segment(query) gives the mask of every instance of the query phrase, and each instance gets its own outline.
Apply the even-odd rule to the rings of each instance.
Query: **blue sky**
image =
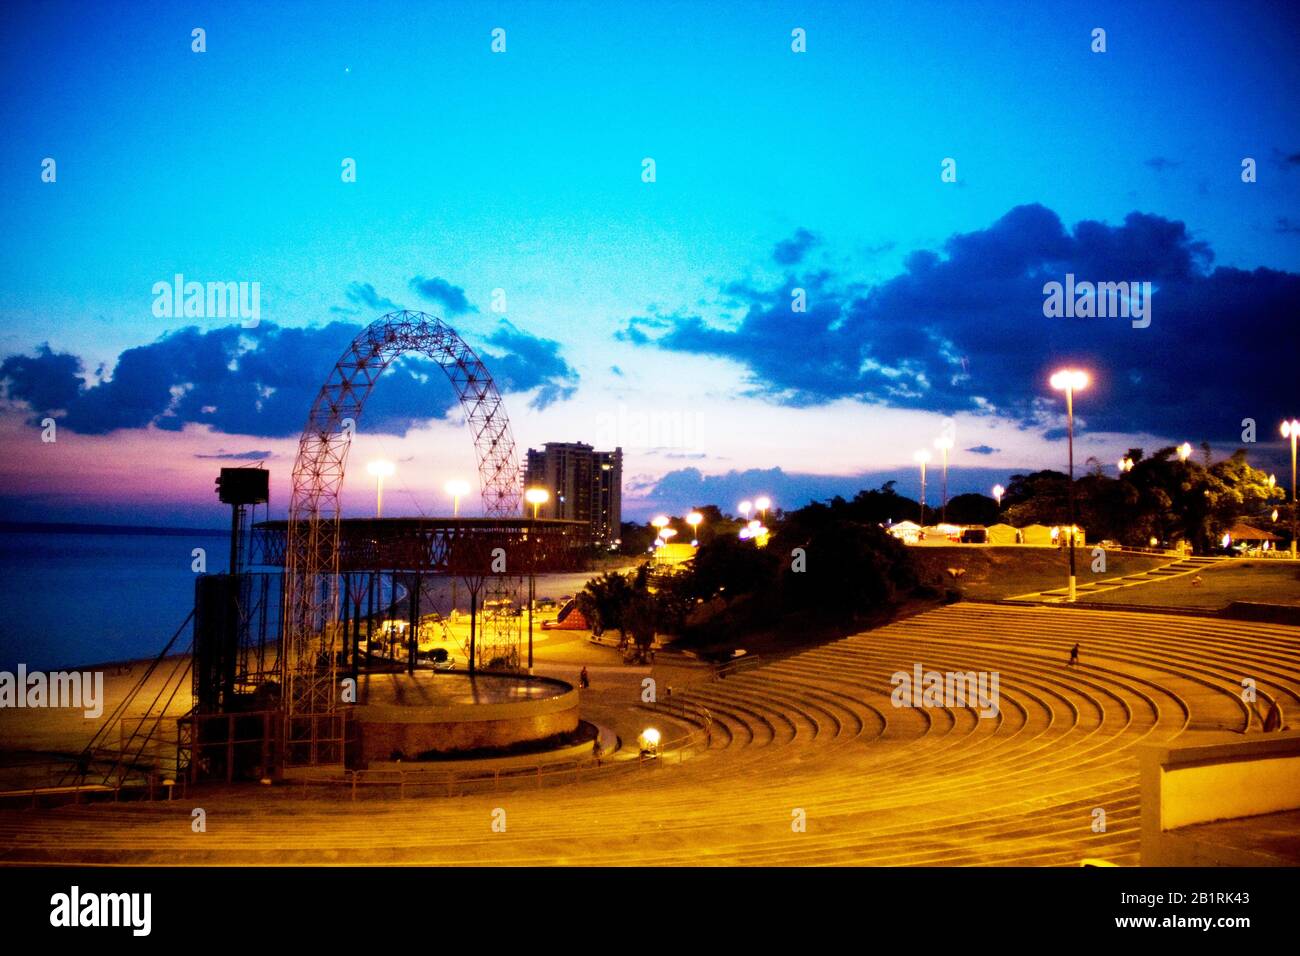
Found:
[[[50,412],[67,426],[53,455],[37,449],[0,469],[0,506],[15,517],[135,519],[144,491],[129,482],[85,479],[90,460],[120,475],[169,455],[163,518],[197,520],[207,514],[211,456],[265,451],[282,479],[310,396],[350,331],[395,305],[438,312],[471,340],[504,383],[518,442],[618,440],[628,448],[629,510],[691,505],[692,486],[719,499],[766,481],[794,499],[895,475],[907,490],[914,447],[955,419],[954,490],[986,490],[989,475],[1055,464],[1064,456],[1042,371],[1061,357],[1097,362],[1093,407],[1081,400],[1084,450],[1109,463],[1130,445],[1207,440],[1231,452],[1243,416],[1259,418],[1259,461],[1281,463],[1275,420],[1300,413],[1293,374],[1277,356],[1296,353],[1295,306],[1300,257],[1300,63],[1296,15],[1283,5],[1177,4],[528,4],[14,4],[1,13],[0,211],[4,214],[0,332],[5,443],[32,441],[32,421]],[[152,315],[151,285],[180,273],[191,279],[260,282],[262,328],[250,339],[278,374],[278,401],[254,405],[248,368],[191,389],[193,409],[159,417],[143,395],[194,385],[187,361],[240,340],[217,319],[165,320]],[[407,507],[436,510],[443,477],[473,467],[443,388],[389,383],[366,453],[405,461]],[[1115,320],[1048,320],[1036,311],[1042,278],[1078,265],[1100,280],[1157,279],[1152,328],[1132,331]],[[913,376],[909,396],[883,391],[863,363]],[[781,309],[793,287],[811,290],[809,314]],[[938,382],[946,357],[965,364],[957,382]],[[42,158],[57,159],[57,183],[41,182]],[[1106,53],[1090,52],[1092,28],[1106,29]],[[1257,160],[1258,181],[1241,182],[1242,158]],[[807,53],[790,51],[793,28],[807,30]],[[207,52],[191,52],[192,28],[206,29]],[[343,158],[356,159],[357,182],[340,181]],[[505,316],[490,310],[492,289],[506,290]],[[941,182],[940,163],[955,158],[957,182]],[[506,30],[506,53],[490,52],[495,27]],[[656,160],[656,182],[642,182],[642,158]]]

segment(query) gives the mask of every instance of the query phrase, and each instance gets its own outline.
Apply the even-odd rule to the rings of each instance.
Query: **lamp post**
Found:
[[[460,498],[469,492],[470,488],[469,483],[463,480],[454,479],[447,482],[445,486],[445,490],[453,499],[453,516],[458,518]]]
[[[1087,373],[1079,370],[1068,369],[1058,371],[1051,376],[1050,383],[1053,389],[1065,391],[1067,409],[1068,471],[1069,533],[1069,577],[1068,600],[1073,603],[1076,599],[1075,528],[1075,492],[1073,478],[1073,393],[1086,387],[1089,381]]]
[[[997,484],[992,489],[992,494],[1000,511],[1001,502],[1002,498],[1005,493],[1005,488],[999,484]]]
[[[548,501],[550,496],[548,491],[543,488],[530,488],[525,491],[525,501],[533,506],[533,519],[538,520],[540,506]]]
[[[946,524],[947,482],[948,458],[948,452],[954,445],[954,439],[949,436],[941,436],[934,441],[935,447],[941,450],[942,458],[942,495],[941,522]]]
[[[390,461],[380,459],[370,462],[367,466],[367,471],[376,478],[377,495],[376,518],[382,518],[382,495],[383,479],[395,473],[395,465]]]
[[[1297,503],[1297,438],[1300,434],[1300,420],[1293,419],[1282,422],[1281,431],[1284,438],[1290,437],[1291,449],[1292,493],[1291,528],[1291,555],[1294,560],[1297,555],[1297,518],[1300,507]]]
[[[738,504],[738,509],[743,519],[747,522],[749,519],[749,515],[753,508],[752,502],[748,500],[743,500]]]
[[[687,515],[685,520],[691,527],[692,531],[693,545],[698,545],[698,527],[703,520],[703,515],[697,511],[692,511]]]
[[[760,512],[762,521],[765,525],[766,519],[766,514],[771,505],[770,497],[762,496],[754,499],[754,507]]]
[[[1185,463],[1192,453],[1192,448],[1188,442],[1184,442],[1176,449],[1179,460]]]
[[[920,497],[920,523],[924,528],[925,524],[926,471],[926,464],[930,459],[930,454],[928,450],[922,449],[914,453],[914,460],[919,463],[920,467],[921,490]]]

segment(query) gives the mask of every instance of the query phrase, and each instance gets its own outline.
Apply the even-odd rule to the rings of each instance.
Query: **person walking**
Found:
[[[579,677],[580,681],[580,686],[583,690],[589,688],[590,682],[587,667],[584,665],[581,670]]]
[[[1067,666],[1077,666],[1079,662],[1079,656],[1080,646],[1076,641],[1071,650]]]

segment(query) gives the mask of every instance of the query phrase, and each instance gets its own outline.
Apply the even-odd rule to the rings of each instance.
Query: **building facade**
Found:
[[[615,544],[620,537],[621,505],[622,453],[621,447],[605,453],[583,443],[548,443],[541,449],[528,449],[524,476],[526,488],[542,487],[549,492],[550,498],[538,511],[539,517],[583,521],[589,525],[592,543],[608,546]]]

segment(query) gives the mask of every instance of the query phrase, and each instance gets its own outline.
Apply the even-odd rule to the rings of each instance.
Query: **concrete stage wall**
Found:
[[[349,746],[349,767],[364,768],[372,762],[390,762],[394,751],[400,751],[408,761],[427,751],[448,754],[536,741],[577,730],[579,722],[579,692],[569,684],[548,678],[487,675],[504,684],[515,679],[533,695],[516,700],[493,700],[477,703],[456,700],[443,703],[367,703],[354,706],[355,742]]]

